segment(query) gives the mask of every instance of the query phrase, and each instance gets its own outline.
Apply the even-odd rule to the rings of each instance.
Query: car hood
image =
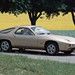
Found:
[[[63,39],[69,42],[75,43],[75,38],[73,37],[67,36],[57,35],[53,35],[52,33],[52,37],[58,38],[59,39]]]
[[[60,35],[51,34],[49,35],[40,35],[41,37],[41,39],[49,40],[53,40],[54,41],[67,43],[71,44],[75,44],[75,38],[73,37],[68,36],[64,36]]]

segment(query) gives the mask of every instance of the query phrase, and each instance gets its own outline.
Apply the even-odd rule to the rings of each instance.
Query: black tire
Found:
[[[64,51],[64,54],[70,54],[74,51]]]
[[[1,51],[6,52],[10,52],[12,49],[11,43],[8,41],[4,40],[2,41],[1,41],[0,45]]]
[[[2,51],[0,47],[0,53]]]
[[[46,44],[46,50],[47,54],[51,55],[58,54],[59,50],[58,44],[54,42],[50,42]]]

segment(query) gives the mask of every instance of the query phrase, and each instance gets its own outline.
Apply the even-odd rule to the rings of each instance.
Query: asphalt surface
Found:
[[[75,64],[75,53],[73,53],[69,55],[63,54],[64,53],[60,53],[57,55],[52,56],[54,55],[47,55],[45,51],[37,51],[31,50],[33,51],[29,50],[24,51],[26,52],[19,53],[18,51],[14,51],[10,53],[2,52],[0,52],[0,54],[10,55],[15,56],[13,55],[25,56],[29,58],[36,59],[47,60],[56,61],[68,63],[72,63]]]

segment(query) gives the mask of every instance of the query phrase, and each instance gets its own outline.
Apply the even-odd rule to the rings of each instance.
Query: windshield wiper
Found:
[[[40,33],[40,35],[44,35],[46,33]]]
[[[47,33],[48,35],[52,33]]]
[[[50,35],[52,33],[40,33],[40,35]]]

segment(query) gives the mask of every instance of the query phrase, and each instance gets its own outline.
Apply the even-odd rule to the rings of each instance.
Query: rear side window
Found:
[[[1,29],[0,33],[4,33],[2,34],[8,33],[15,29],[16,28],[10,28],[2,30]]]

